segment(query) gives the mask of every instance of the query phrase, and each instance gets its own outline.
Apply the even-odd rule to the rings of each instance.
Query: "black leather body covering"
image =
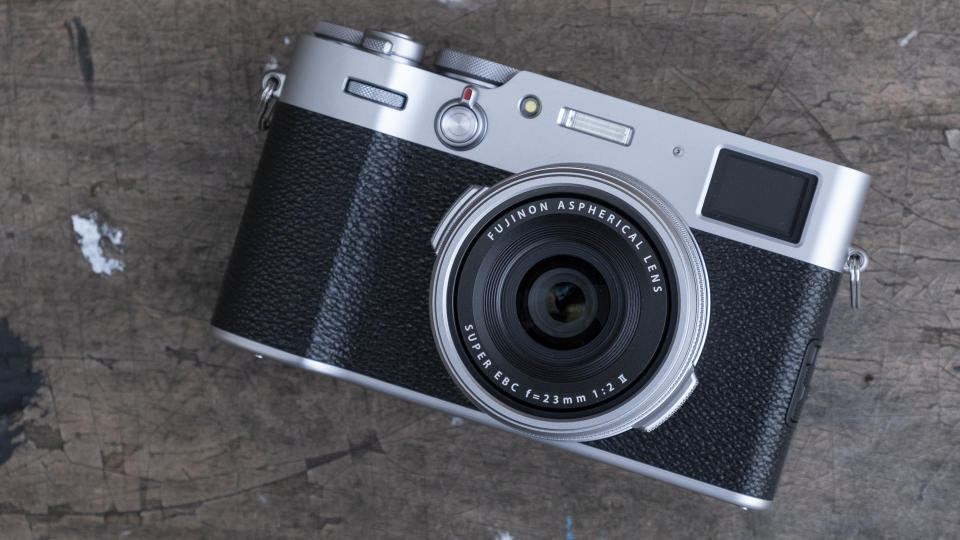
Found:
[[[429,323],[428,293],[435,256],[429,242],[435,227],[451,203],[469,184],[488,185],[509,176],[508,172],[278,102],[212,320],[213,326],[285,352],[331,364],[461,405],[473,407],[448,376],[436,351]],[[711,292],[710,326],[704,350],[695,370],[700,384],[676,414],[651,434],[637,430],[586,444],[748,496],[772,499],[794,427],[785,419],[808,343],[820,339],[841,274],[700,231],[694,231],[708,269]]]

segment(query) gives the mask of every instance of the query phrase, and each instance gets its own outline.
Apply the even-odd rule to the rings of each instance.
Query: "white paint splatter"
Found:
[[[514,540],[514,536],[510,533],[505,531],[499,531],[494,538],[494,540]]]
[[[262,504],[266,504],[267,502],[267,497],[261,493],[258,493],[257,496],[260,501]]]
[[[288,47],[291,43],[291,38],[288,36],[284,36],[283,40],[283,44]]]
[[[121,230],[111,227],[106,224],[96,224],[97,213],[91,212],[88,217],[77,215],[72,215],[72,222],[74,230],[79,237],[78,243],[81,247],[81,251],[85,259],[87,259],[95,273],[110,275],[115,271],[124,271],[124,262],[104,255],[103,245],[107,242],[115,249],[123,247],[123,234]]]
[[[460,417],[456,416],[452,416],[450,421],[450,425],[453,426],[459,426],[463,424],[464,420]]]
[[[899,46],[904,47],[908,45],[910,41],[914,39],[918,34],[918,29],[913,29],[915,30],[910,31],[906,36],[899,41]]]
[[[944,131],[947,143],[950,148],[960,150],[960,129],[948,129]]]
[[[129,529],[125,530],[123,530],[120,534],[121,537],[125,537],[131,535],[133,531]]]
[[[264,71],[266,72],[276,70],[278,67],[277,59],[271,55],[268,60],[264,65]]]

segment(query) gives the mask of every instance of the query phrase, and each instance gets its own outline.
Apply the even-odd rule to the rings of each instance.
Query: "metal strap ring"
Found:
[[[864,250],[856,246],[850,246],[847,259],[844,265],[844,270],[849,272],[850,282],[850,295],[851,307],[856,310],[860,309],[861,292],[860,287],[860,277],[862,271],[866,269],[869,263],[869,257]]]
[[[280,96],[285,78],[284,73],[274,72],[267,72],[262,79],[262,90],[259,98],[258,113],[258,126],[260,130],[268,130],[273,114],[273,108],[278,97]]]

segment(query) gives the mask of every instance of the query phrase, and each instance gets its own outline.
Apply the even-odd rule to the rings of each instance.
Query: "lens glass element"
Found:
[[[522,326],[535,341],[551,349],[568,350],[586,345],[599,334],[608,315],[609,292],[603,278],[595,268],[582,259],[566,256],[555,256],[546,259],[532,267],[522,279],[517,296],[517,312]]]
[[[547,311],[553,320],[563,323],[567,323],[575,321],[583,316],[586,306],[586,299],[582,290],[576,284],[568,282],[563,282],[552,285],[547,293],[545,305]]]

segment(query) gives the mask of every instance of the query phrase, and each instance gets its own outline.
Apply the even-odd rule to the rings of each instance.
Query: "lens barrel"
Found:
[[[446,367],[471,399],[494,416],[537,437],[566,440],[587,440],[611,435],[646,421],[659,423],[663,404],[689,380],[706,331],[707,298],[706,275],[693,237],[664,201],[639,181],[603,169],[580,166],[559,166],[522,173],[503,181],[464,204],[443,221],[459,224],[440,248],[434,275],[432,304],[434,333]]]

